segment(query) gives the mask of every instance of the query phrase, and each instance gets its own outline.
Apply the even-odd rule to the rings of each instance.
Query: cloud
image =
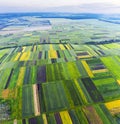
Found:
[[[60,12],[67,12],[82,13],[109,13],[107,14],[112,13],[120,13],[120,6],[106,3],[102,4],[104,3],[91,3],[89,4],[84,4],[76,6],[65,6],[59,7],[49,8],[49,11],[57,12],[55,11]]]
[[[0,7],[0,12],[64,12],[79,13],[105,13],[109,14],[114,13],[120,13],[120,7],[119,3],[118,5],[106,3],[86,3],[88,4],[75,5],[71,6],[67,6],[51,7],[44,7],[28,6],[24,5],[20,7],[16,6],[4,6]]]

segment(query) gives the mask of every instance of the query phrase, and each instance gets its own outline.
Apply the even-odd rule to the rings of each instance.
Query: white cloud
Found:
[[[116,13],[120,12],[119,10],[120,4],[120,0],[88,0],[0,0],[0,12],[16,12],[31,11],[59,11],[78,12],[108,12],[118,12]],[[70,9],[69,5],[74,7],[74,9]],[[109,6],[109,11],[108,9]],[[64,6],[66,7],[63,7]],[[78,7],[75,7],[76,6]]]
[[[86,3],[104,3],[102,4],[107,3],[109,3],[118,5],[119,4],[120,6],[120,0],[103,0],[105,1],[99,0],[0,0],[0,5],[3,6],[1,5],[5,6],[5,5],[9,6],[7,5],[12,6],[31,6],[48,7],[48,6],[51,7],[59,6],[68,5],[78,5]]]

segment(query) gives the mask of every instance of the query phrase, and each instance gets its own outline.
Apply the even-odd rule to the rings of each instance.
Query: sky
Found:
[[[0,11],[1,13],[8,12],[47,12],[51,11],[68,12],[78,12],[97,13],[119,13],[120,11],[120,0],[0,0]]]

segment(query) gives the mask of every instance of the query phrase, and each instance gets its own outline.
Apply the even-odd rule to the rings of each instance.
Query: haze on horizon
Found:
[[[53,0],[3,0],[5,1],[0,1],[0,13],[13,12],[67,12],[90,13],[110,13],[108,14],[115,13],[120,13],[120,0],[103,0],[105,1],[97,0],[86,1],[84,0],[59,0],[61,1]]]

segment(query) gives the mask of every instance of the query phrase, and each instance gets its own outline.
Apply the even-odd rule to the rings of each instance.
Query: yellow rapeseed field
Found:
[[[63,124],[73,124],[69,114],[68,111],[63,111],[61,112],[60,113],[60,114]]]
[[[83,60],[81,61],[85,69],[90,77],[94,77],[94,76],[88,65],[85,60]]]
[[[63,44],[59,44],[59,46],[61,50],[65,50],[65,48]]]
[[[54,50],[53,46],[54,45],[50,44],[50,50]]]
[[[46,116],[46,114],[42,114],[42,116],[44,124],[48,124]]]
[[[64,45],[66,46],[69,51],[70,49],[71,48],[67,45]]]
[[[27,61],[29,59],[30,55],[30,51],[28,52],[24,52],[21,57],[20,60],[21,61]]]
[[[85,103],[87,103],[87,100],[79,84],[77,80],[75,78],[74,82],[79,92]]]
[[[120,100],[116,100],[114,101],[113,101],[105,103],[105,106],[110,110],[115,108],[119,108],[120,106]]]
[[[35,52],[37,49],[36,45],[35,44],[33,51]]]
[[[21,54],[22,53],[18,52],[16,57],[15,57],[14,61],[18,61],[19,58]]]
[[[98,70],[93,70],[92,73],[98,73],[107,72],[109,70],[107,69],[100,69]]]
[[[25,67],[21,67],[19,73],[17,82],[17,86],[21,86],[23,83],[24,75],[25,71]]]
[[[120,86],[120,80],[117,80],[117,82]]]
[[[49,59],[54,59],[58,58],[57,53],[55,50],[49,50],[48,52],[49,56]]]
[[[26,47],[22,47],[22,52],[25,52]]]
[[[72,46],[71,48],[70,44],[68,44],[69,48],[72,49]]]
[[[81,58],[90,58],[92,56],[88,55],[80,55],[82,56],[76,56],[80,59]]]

